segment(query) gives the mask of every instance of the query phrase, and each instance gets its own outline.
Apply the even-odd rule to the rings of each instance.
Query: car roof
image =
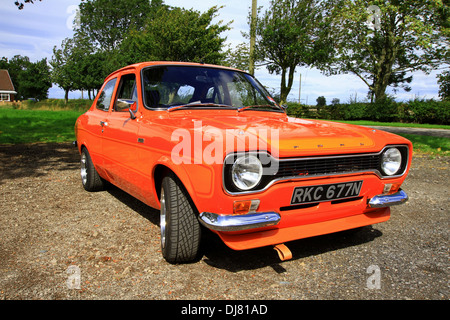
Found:
[[[126,66],[113,72],[106,77],[105,81],[115,75],[124,71],[131,70],[139,70],[149,66],[165,66],[169,65],[176,66],[192,66],[203,67],[218,68],[244,72],[244,71],[229,67],[222,66],[218,65],[199,63],[187,62],[165,61],[149,61],[147,62],[142,62]]]

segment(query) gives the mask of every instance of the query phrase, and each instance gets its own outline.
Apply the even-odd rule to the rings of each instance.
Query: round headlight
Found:
[[[231,169],[232,180],[237,188],[244,190],[249,190],[253,188],[260,182],[263,172],[262,165],[260,161],[256,156],[250,155],[245,155],[237,158]]]
[[[399,170],[401,166],[402,160],[402,156],[400,151],[396,148],[389,148],[383,153],[382,158],[381,168],[384,173],[389,176],[396,174]]]

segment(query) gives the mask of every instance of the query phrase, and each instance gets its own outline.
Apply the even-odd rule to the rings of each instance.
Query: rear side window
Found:
[[[112,97],[117,79],[116,78],[107,82],[102,91],[97,101],[96,108],[103,111],[108,111],[111,103]]]

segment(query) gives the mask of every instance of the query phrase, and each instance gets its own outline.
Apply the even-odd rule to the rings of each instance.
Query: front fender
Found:
[[[176,175],[183,185],[197,208],[200,211],[205,201],[211,201],[214,197],[215,187],[218,181],[216,177],[218,177],[215,171],[215,166],[195,164],[175,164],[168,156],[163,156],[158,159],[153,171],[153,176],[155,184],[155,198],[158,199],[158,205],[159,203],[159,196],[161,183],[164,169],[172,171]]]

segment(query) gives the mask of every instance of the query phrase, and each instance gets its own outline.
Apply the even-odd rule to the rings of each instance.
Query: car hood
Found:
[[[334,122],[293,118],[280,113],[248,111],[240,113],[220,112],[215,112],[213,116],[209,113],[202,113],[198,112],[182,112],[187,114],[170,115],[171,121],[175,127],[190,130],[194,133],[201,131],[203,135],[203,147],[220,135],[226,139],[225,153],[235,151],[233,145],[229,143],[230,138],[238,141],[233,144],[240,146],[244,143],[246,149],[263,150],[267,147],[270,153],[275,154],[282,158],[287,157],[311,155],[340,154],[374,152],[381,150],[388,139],[390,143],[404,143],[404,139],[400,137],[386,132],[365,127]]]

